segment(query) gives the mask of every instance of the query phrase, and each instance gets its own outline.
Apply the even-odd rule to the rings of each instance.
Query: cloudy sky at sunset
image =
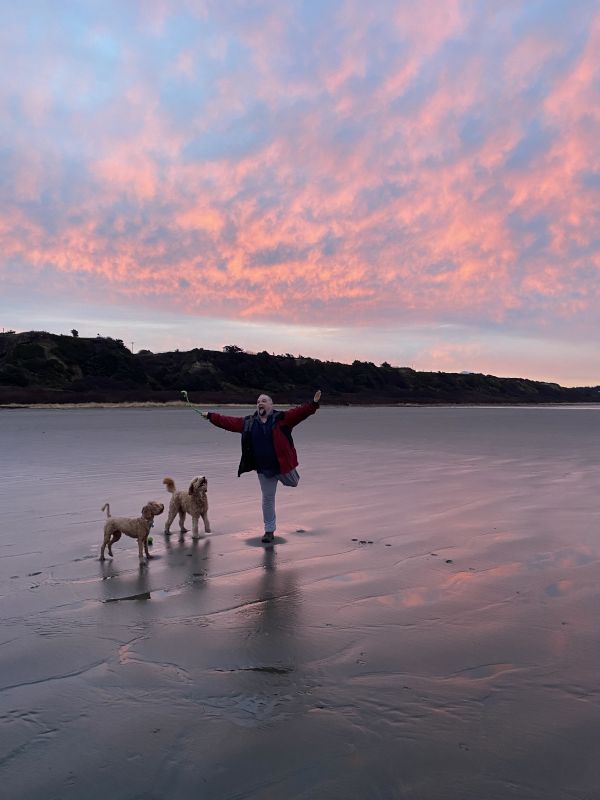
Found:
[[[252,351],[286,352],[348,362],[357,359],[445,371],[472,371],[557,381],[565,385],[600,384],[597,337],[600,307],[600,2],[591,0],[250,0],[25,0],[2,4],[0,15],[0,324],[2,328],[114,336],[133,348],[157,351],[236,344]]]

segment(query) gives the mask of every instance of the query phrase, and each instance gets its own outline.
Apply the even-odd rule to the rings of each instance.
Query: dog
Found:
[[[108,548],[109,555],[113,558],[112,544],[120,539],[122,534],[129,536],[137,540],[138,544],[140,564],[144,564],[150,557],[147,542],[154,517],[163,513],[164,505],[155,501],[150,501],[142,508],[141,516],[137,518],[121,517],[112,517],[110,513],[110,507],[107,502],[102,508],[102,512],[106,510],[107,518],[104,528],[104,536],[100,554],[100,560],[105,561],[105,549]]]
[[[198,527],[199,518],[202,517],[206,534],[211,532],[208,514],[207,481],[206,476],[195,476],[191,482],[188,491],[177,491],[174,481],[171,477],[164,477],[163,483],[172,495],[164,531],[165,535],[170,535],[170,527],[176,515],[179,515],[179,523],[181,535],[188,530],[184,527],[186,512],[192,516],[192,535],[194,539],[200,538]]]

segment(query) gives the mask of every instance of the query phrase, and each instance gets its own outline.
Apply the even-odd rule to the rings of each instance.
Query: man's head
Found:
[[[257,400],[257,410],[260,417],[264,418],[271,414],[273,410],[273,401],[271,397],[265,394],[261,394]]]

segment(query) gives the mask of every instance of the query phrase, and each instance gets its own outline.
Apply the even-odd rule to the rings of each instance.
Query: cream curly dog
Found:
[[[187,491],[177,491],[172,477],[164,477],[163,483],[172,495],[164,531],[165,535],[170,535],[170,527],[176,515],[179,515],[179,524],[182,535],[187,530],[184,526],[186,513],[190,514],[192,518],[192,538],[200,538],[198,527],[199,517],[203,518],[205,533],[211,532],[208,516],[207,480],[205,476],[195,476],[192,481]]]
[[[112,557],[112,544],[120,539],[122,534],[137,539],[138,544],[140,564],[144,564],[146,559],[151,558],[148,550],[147,541],[153,522],[154,516],[159,515],[164,512],[164,504],[153,501],[149,501],[142,509],[141,516],[137,518],[121,517],[111,517],[110,508],[108,502],[102,507],[102,511],[106,510],[107,518],[104,528],[104,537],[100,554],[100,561],[105,560],[105,549],[108,548],[108,553]]]

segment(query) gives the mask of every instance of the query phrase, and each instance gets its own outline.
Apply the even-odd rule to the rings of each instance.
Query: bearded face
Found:
[[[273,409],[273,401],[271,397],[265,394],[261,394],[257,400],[257,407],[258,415],[263,419],[267,417],[271,413]]]

